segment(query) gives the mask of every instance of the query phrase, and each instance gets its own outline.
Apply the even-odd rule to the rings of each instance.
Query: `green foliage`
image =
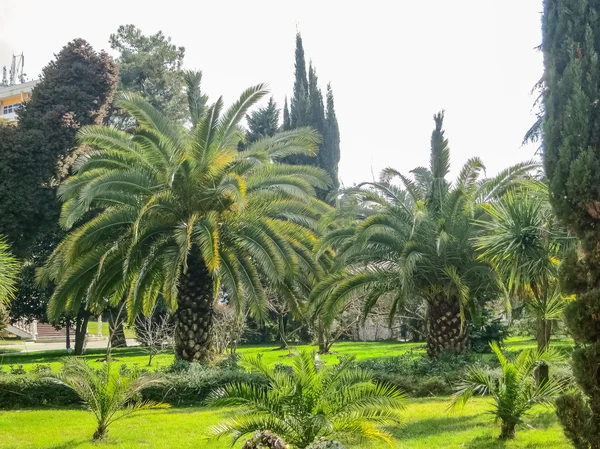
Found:
[[[185,51],[185,47],[178,47],[171,43],[171,38],[166,36],[160,31],[153,35],[146,36],[135,25],[130,24],[120,26],[116,33],[110,35],[110,47],[119,53],[117,60],[120,66],[119,85],[119,90],[139,93],[156,108],[175,121],[183,121],[187,116],[187,110],[183,92],[184,80],[184,74],[182,67]]]
[[[341,359],[339,364],[332,366],[320,366],[315,359],[315,354],[303,351],[292,359],[293,374],[267,367],[260,357],[246,358],[245,362],[268,379],[268,387],[263,387],[247,383],[232,383],[215,391],[210,404],[240,407],[240,411],[214,428],[216,436],[232,435],[234,442],[255,431],[269,429],[295,448],[303,449],[322,438],[361,442],[373,440],[391,441],[390,435],[378,427],[383,424],[398,422],[398,408],[403,407],[402,394],[395,388],[385,384],[374,384],[372,375],[368,371],[353,367],[351,358]]]
[[[246,139],[248,143],[252,143],[264,137],[271,137],[277,133],[279,129],[279,115],[280,111],[274,101],[273,97],[271,97],[267,106],[251,112],[250,114],[246,116],[248,125],[248,131],[246,135]]]
[[[76,39],[66,45],[42,71],[40,80],[31,93],[31,97],[19,111],[17,126],[0,126],[0,189],[3,193],[0,197],[0,233],[6,235],[17,255],[21,257],[26,254],[30,244],[41,235],[55,230],[59,209],[55,199],[57,184],[67,176],[74,160],[87,151],[87,147],[77,147],[75,140],[76,133],[82,126],[102,123],[116,87],[118,68],[105,52],[97,52],[84,40]]]
[[[505,321],[499,318],[494,318],[496,319],[487,320],[481,323],[482,324],[469,323],[469,333],[472,351],[479,353],[490,353],[490,343],[497,342],[500,344],[510,335],[510,327]]]
[[[499,275],[508,293],[522,300],[534,313],[537,318],[538,334],[538,342],[540,349],[548,345],[551,333],[551,321],[561,319],[566,301],[558,289],[558,274],[560,259],[572,241],[568,234],[556,221],[547,198],[547,189],[543,183],[530,183],[518,192],[509,192],[500,201],[487,205],[485,217],[477,222],[482,231],[475,242],[481,259],[490,263]]]
[[[140,394],[144,389],[163,382],[159,377],[142,374],[135,369],[123,374],[115,370],[110,360],[99,370],[92,369],[83,359],[71,358],[65,364],[64,368],[56,377],[57,382],[72,389],[90,409],[96,418],[98,426],[92,438],[97,439],[104,438],[110,425],[116,421],[139,411],[157,408],[165,408],[169,405],[140,399]]]
[[[335,112],[333,93],[329,84],[327,88],[326,109],[324,103],[323,94],[318,85],[318,79],[316,70],[310,62],[307,74],[305,57],[301,34],[297,33],[296,38],[295,61],[295,80],[289,111],[287,105],[287,97],[285,102],[283,116],[283,129],[286,130],[309,126],[318,131],[323,137],[318,154],[313,157],[305,155],[299,155],[288,158],[287,162],[292,164],[311,165],[324,169],[332,179],[333,183],[328,189],[317,189],[320,200],[328,200],[329,192],[336,191],[339,186],[338,173],[338,166],[340,158],[340,139],[339,128]]]
[[[461,169],[454,184],[446,179],[450,169],[450,152],[443,128],[443,112],[435,116],[435,128],[431,136],[430,168],[419,167],[411,171],[412,177],[406,176],[391,167],[382,172],[380,181],[365,183],[345,191],[334,219],[335,228],[318,243],[317,256],[326,255],[329,249],[336,250],[336,270],[313,290],[312,297],[323,311],[326,321],[336,316],[355,295],[363,295],[365,318],[381,298],[391,299],[390,320],[411,300],[417,298],[427,303],[429,324],[428,349],[430,356],[435,357],[445,350],[462,352],[467,349],[466,316],[476,314],[478,304],[497,297],[499,293],[497,277],[488,264],[478,260],[473,240],[477,233],[473,221],[481,216],[483,205],[499,198],[508,190],[521,183],[525,175],[537,165],[531,161],[512,166],[490,179],[482,179],[483,163],[477,158],[470,159]]]
[[[15,289],[17,281],[19,269],[20,268],[19,264],[12,254],[5,238],[0,235],[0,306],[6,306],[14,297]]]
[[[600,365],[600,328],[598,317],[600,298],[598,287],[600,283],[600,235],[598,224],[600,213],[600,120],[597,101],[600,95],[600,77],[599,56],[600,28],[598,24],[600,2],[579,0],[568,2],[560,0],[547,0],[544,5],[542,49],[544,53],[545,73],[543,140],[545,170],[549,181],[550,198],[556,214],[580,241],[580,248],[562,264],[567,266],[561,269],[562,283],[568,293],[576,294],[576,299],[566,308],[567,325],[579,347],[573,354],[573,370],[584,396],[578,402],[578,414],[590,418],[573,427],[568,410],[559,411],[566,433],[579,448],[600,448],[600,370],[588,368]],[[570,404],[570,399],[558,403],[561,407]]]
[[[71,389],[64,385],[59,385],[52,379],[30,375],[5,375],[0,377],[0,409],[20,409],[35,408],[48,405],[55,406],[72,406],[80,403],[78,395]]]
[[[317,277],[320,267],[312,261],[311,252],[319,217],[330,209],[315,198],[315,187],[325,188],[331,183],[326,173],[316,168],[275,163],[281,158],[296,154],[315,154],[320,139],[314,131],[304,128],[261,139],[242,152],[236,150],[241,137],[238,125],[250,108],[267,93],[261,84],[244,91],[238,101],[225,111],[221,97],[206,111],[195,128],[188,130],[172,122],[137,94],[122,94],[116,104],[136,120],[138,126],[131,134],[108,127],[85,127],[79,134],[80,143],[97,148],[78,164],[77,173],[61,186],[59,193],[64,203],[60,222],[66,229],[79,225],[59,246],[39,278],[43,282],[53,281],[58,283],[47,310],[53,317],[65,310],[77,310],[82,302],[97,310],[117,302],[126,294],[130,321],[140,312],[150,313],[160,294],[170,311],[177,309],[182,281],[193,260],[227,292],[227,299],[238,311],[247,306],[258,320],[265,318],[266,300],[259,273],[272,284],[287,285],[290,296],[296,294],[295,278],[301,270]],[[91,209],[97,213],[88,221]]]
[[[436,359],[429,359],[420,354],[416,354],[412,352],[407,352],[399,356],[368,359],[357,362],[358,366],[371,372],[376,379],[396,386],[407,394],[413,397],[425,397],[437,395],[449,395],[453,393],[456,380],[462,378],[471,367],[477,366],[482,368],[491,367],[480,359],[471,354],[458,355],[446,352]]]
[[[563,383],[553,378],[540,381],[536,378],[536,370],[541,363],[548,364],[560,360],[557,352],[548,349],[540,350],[526,350],[520,353],[513,362],[509,361],[496,343],[491,343],[491,348],[499,361],[502,373],[498,379],[488,371],[477,367],[472,367],[458,384],[451,407],[462,406],[476,394],[489,395],[494,402],[489,412],[502,422],[501,439],[507,439],[514,438],[516,425],[523,424],[523,420],[536,404],[551,406],[564,388]]]

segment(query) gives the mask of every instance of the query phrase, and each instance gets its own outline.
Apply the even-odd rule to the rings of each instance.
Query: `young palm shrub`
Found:
[[[543,382],[538,382],[535,374],[537,366],[541,363],[549,364],[559,358],[558,353],[548,348],[540,350],[526,350],[520,353],[512,363],[505,357],[497,343],[493,342],[489,345],[500,363],[502,372],[499,378],[483,368],[474,367],[470,370],[464,379],[458,386],[450,407],[464,406],[474,395],[490,395],[493,401],[492,408],[488,411],[501,422],[501,430],[500,439],[514,439],[516,426],[521,423],[535,405],[542,405],[551,406],[564,388],[563,383],[554,379],[549,378]]]
[[[215,391],[211,396],[211,404],[221,406],[238,406],[244,409],[236,415],[213,428],[216,436],[233,435],[233,444],[242,437],[257,431],[270,430],[294,448],[303,449],[322,438],[361,443],[374,440],[391,441],[390,435],[381,429],[379,425],[399,423],[398,414],[403,405],[403,394],[393,386],[374,383],[372,375],[367,371],[353,366],[350,358],[340,360],[339,364],[332,366],[318,366],[314,353],[301,352],[293,358],[291,372],[267,367],[259,357],[247,357],[244,362],[268,378],[268,387],[244,383],[234,383]]]
[[[109,360],[98,370],[91,367],[81,358],[72,358],[67,361],[62,370],[56,377],[56,381],[72,389],[90,409],[96,418],[98,426],[93,435],[93,439],[97,440],[105,437],[109,426],[116,421],[137,412],[144,410],[170,407],[169,405],[150,401],[144,401],[139,398],[142,389],[162,383],[162,379],[151,375],[146,375],[135,369],[124,375],[114,368]]]

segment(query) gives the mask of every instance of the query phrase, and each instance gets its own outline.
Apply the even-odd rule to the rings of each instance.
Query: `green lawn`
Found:
[[[0,412],[0,449],[63,449],[112,448],[127,449],[140,448],[173,449],[200,448],[223,449],[229,447],[229,440],[224,440],[208,442],[209,428],[231,413],[229,409],[185,408],[176,408],[167,410],[154,411],[131,417],[117,423],[109,430],[109,438],[104,442],[95,444],[90,440],[95,427],[91,413],[81,410],[43,410]],[[504,443],[495,439],[500,430],[493,422],[492,417],[484,413],[487,408],[487,400],[478,398],[459,411],[446,413],[447,398],[410,399],[403,413],[403,427],[389,428],[395,439],[394,448],[413,449],[452,448],[481,449],[536,449],[561,449],[570,447],[563,435],[553,412],[542,408],[536,409],[528,427],[518,428],[516,440]],[[7,433],[1,429],[11,429]]]
[[[93,319],[88,322],[88,334],[92,336],[96,336],[98,331],[98,324],[97,319]],[[127,326],[125,325],[124,330],[126,338],[135,338],[135,332]],[[106,337],[109,336],[109,326],[107,321],[103,321],[102,326],[102,335]]]
[[[340,342],[333,346],[333,354],[320,356],[325,361],[335,361],[339,355],[354,355],[358,360],[362,359],[397,356],[409,351],[424,354],[424,343],[380,342]],[[53,370],[57,371],[61,365],[61,359],[66,356],[66,350],[41,352],[0,354],[0,366],[7,370],[9,365],[23,365],[24,369],[29,371],[37,364],[50,364]],[[288,364],[291,352],[304,349],[309,350],[316,350],[317,346],[303,345],[294,347],[289,350],[278,350],[276,345],[257,345],[255,346],[243,346],[238,349],[239,355],[251,355],[262,354],[263,359],[269,364]],[[148,357],[143,349],[134,347],[130,348],[117,348],[112,351],[118,362],[130,365],[138,364],[141,368],[147,365]],[[508,351],[518,351],[536,346],[535,340],[519,337],[514,337],[506,340],[506,347]],[[93,365],[100,366],[105,350],[101,349],[88,350],[84,357]],[[174,358],[172,354],[160,354],[154,358],[152,367],[157,368],[170,365]],[[552,341],[554,346],[568,347],[573,344],[569,338]]]

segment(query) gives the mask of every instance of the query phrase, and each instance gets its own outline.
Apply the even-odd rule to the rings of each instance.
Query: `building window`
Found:
[[[21,107],[21,103],[15,103],[17,104],[7,105],[2,107],[2,113],[3,115],[8,114],[15,112]]]

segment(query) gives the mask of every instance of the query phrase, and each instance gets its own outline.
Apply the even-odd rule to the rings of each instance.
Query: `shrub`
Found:
[[[503,320],[496,318],[479,325],[469,324],[469,333],[472,351],[476,353],[491,353],[490,347],[490,343],[495,342],[502,343],[509,335],[509,327]]]
[[[69,406],[80,404],[78,396],[69,388],[65,386],[56,384],[53,380],[45,378],[40,378],[29,375],[16,375],[12,376],[2,376],[0,379],[0,409],[12,409],[38,407],[46,405],[59,406]]]

